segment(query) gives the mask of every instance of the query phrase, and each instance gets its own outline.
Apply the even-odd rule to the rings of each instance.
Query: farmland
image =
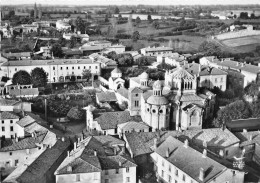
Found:
[[[260,37],[259,35],[257,36],[250,36],[238,38],[232,39],[228,39],[221,41],[221,43],[227,46],[232,48],[234,50],[238,52],[245,52],[254,51],[256,47],[256,46],[260,45]]]

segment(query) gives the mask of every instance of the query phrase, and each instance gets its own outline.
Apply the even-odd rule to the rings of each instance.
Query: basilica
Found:
[[[130,78],[128,94],[129,103],[128,108],[131,116],[139,115],[145,123],[149,125],[153,131],[160,129],[161,130],[167,129],[176,130],[201,129],[204,121],[212,116],[215,102],[215,94],[205,89],[199,92],[197,88],[198,84],[198,77],[181,67],[179,67],[165,73],[165,81],[156,80],[158,81],[151,81],[148,74],[145,72],[137,77]]]

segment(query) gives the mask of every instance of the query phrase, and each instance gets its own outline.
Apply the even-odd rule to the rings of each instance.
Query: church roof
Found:
[[[155,96],[154,95],[150,96],[147,100],[148,105],[149,104],[156,105],[165,105],[169,104],[169,103],[168,99],[163,96]]]
[[[139,76],[140,79],[144,79],[148,80],[149,79],[149,75],[145,72],[144,72],[140,75]]]
[[[193,79],[194,77],[193,75],[188,72],[188,71],[181,67],[177,68],[176,68],[171,71],[170,70],[170,74],[175,78],[182,79]]]

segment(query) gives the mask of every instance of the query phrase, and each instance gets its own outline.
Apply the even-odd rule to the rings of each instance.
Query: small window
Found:
[[[119,174],[119,169],[116,169],[116,174]]]
[[[68,67],[65,68],[68,70]]]
[[[64,68],[60,67],[60,71],[61,70]]]
[[[169,172],[171,172],[171,165],[169,165]]]
[[[109,183],[109,179],[105,179],[105,183]]]
[[[74,67],[71,68],[74,69]]]
[[[89,66],[89,69],[91,69],[91,66]]]
[[[4,124],[4,120],[2,120],[2,124]]]
[[[13,131],[13,126],[11,126],[10,129],[10,131]]]
[[[13,123],[13,120],[10,120],[10,123]]]
[[[164,168],[164,161],[162,159],[162,165]]]
[[[216,77],[215,80],[216,84],[218,81]]]
[[[168,177],[168,182],[171,183],[172,179],[170,175]]]
[[[156,113],[156,110],[154,109],[151,111],[154,113]]]
[[[9,155],[12,156],[12,152],[10,152]]]
[[[76,182],[79,182],[80,180],[80,174],[77,174],[76,177]]]
[[[17,71],[17,68],[15,68],[15,71]]]
[[[126,181],[127,179],[127,182],[130,182],[130,177],[127,177]]]
[[[80,66],[78,66],[78,69],[80,69]]]
[[[5,131],[5,127],[2,127],[2,131],[4,132]]]
[[[162,172],[161,176],[164,177],[164,171],[162,169]]]
[[[138,94],[135,94],[136,97],[138,97]]]
[[[126,170],[127,174],[129,171],[129,167],[127,167]]]
[[[158,111],[161,113],[163,113],[163,110]]]
[[[18,158],[16,161],[15,159],[15,166],[17,166],[19,162]]]
[[[86,66],[84,66],[84,69],[86,69]]]
[[[55,70],[55,67],[53,67],[53,70]]]
[[[178,176],[178,170],[176,168],[175,175]]]
[[[186,179],[186,177],[183,173],[183,181],[187,180]]]
[[[99,69],[97,68],[99,67],[95,66],[96,69]]]

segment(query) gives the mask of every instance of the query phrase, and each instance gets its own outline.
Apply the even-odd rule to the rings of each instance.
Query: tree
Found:
[[[71,36],[70,41],[69,48],[74,48],[76,46],[77,42],[77,38],[75,36]]]
[[[21,46],[21,50],[25,52],[29,52],[32,51],[29,45],[30,44],[25,44]]]
[[[118,16],[118,19],[122,19],[122,15],[120,13]]]
[[[31,75],[31,80],[34,87],[45,87],[48,81],[48,75],[43,68],[36,67],[36,68],[32,70]]]
[[[88,82],[90,78],[91,78],[92,74],[90,70],[85,69],[84,71],[83,69],[82,76],[83,74],[83,79],[87,79]]]
[[[119,14],[120,11],[118,7],[116,5],[114,12],[115,14]]]
[[[213,42],[209,41],[204,41],[204,43],[203,41],[199,47],[199,51],[203,52],[206,54],[204,55],[211,56],[220,56],[221,52],[221,48]]]
[[[30,13],[30,17],[34,17],[34,10],[31,10]]]
[[[154,21],[153,26],[155,29],[159,29],[160,25],[158,21]]]
[[[149,64],[148,59],[148,58],[144,56],[142,57],[141,57],[136,60],[136,64],[140,66],[145,66]]]
[[[256,19],[256,17],[254,13],[251,13],[250,18],[252,19]]]
[[[63,55],[63,52],[61,47],[58,43],[54,43],[56,44],[52,45],[52,48],[50,50],[51,54],[52,52],[54,57],[59,57],[60,59]]]
[[[240,14],[240,18],[243,19],[248,19],[249,18],[248,13],[249,12],[241,12]]]
[[[135,42],[140,39],[140,35],[138,31],[135,31],[132,36],[132,40]]]
[[[20,85],[27,85],[32,83],[30,74],[26,71],[25,70],[21,70],[17,72],[13,75],[12,82],[15,85],[19,84]]]
[[[75,21],[77,31],[85,32],[85,28],[86,28],[84,20],[80,17],[77,17],[76,22]]]
[[[105,17],[105,22],[109,22],[108,14],[106,14]]]
[[[247,102],[246,102],[242,100],[238,100],[228,105],[222,109],[218,111],[216,120],[215,118],[212,124],[216,127],[221,127],[222,125],[232,121],[232,120],[239,119],[245,119],[251,117],[251,112],[250,107]]]
[[[118,57],[118,65],[121,66],[132,66],[133,64],[133,58],[131,54],[119,54]]]
[[[117,60],[117,53],[114,51],[110,51],[112,52],[107,53],[106,57],[107,55],[107,58],[114,60]]]
[[[138,28],[139,26],[139,25],[141,22],[141,20],[139,16],[138,15],[135,21],[137,25]]]
[[[152,20],[152,18],[150,14],[148,14],[147,19],[150,23]]]
[[[260,56],[260,46],[256,46],[255,52]]]

